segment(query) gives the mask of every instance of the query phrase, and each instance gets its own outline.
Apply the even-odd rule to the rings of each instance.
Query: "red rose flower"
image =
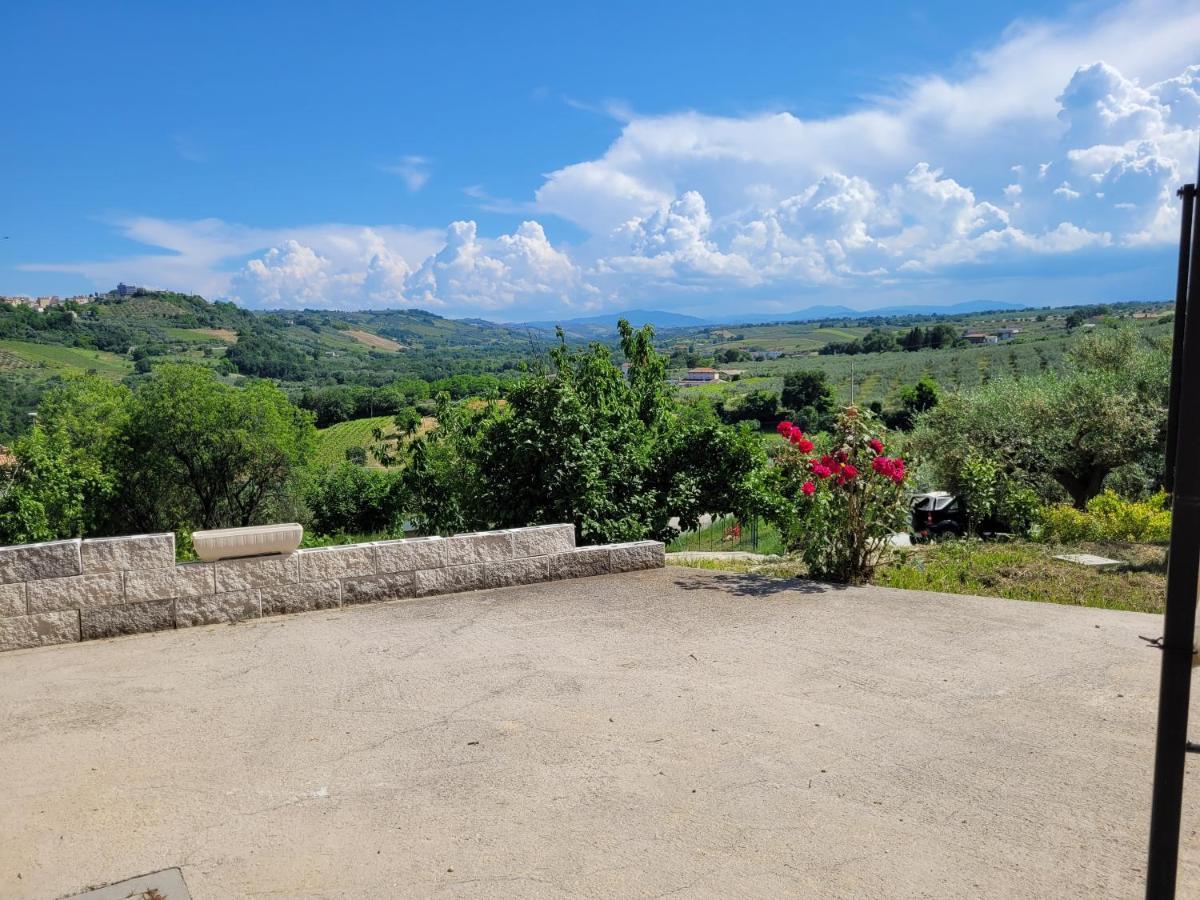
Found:
[[[815,493],[816,488],[814,483],[810,480],[803,483],[801,487],[801,492],[807,496],[810,496]]]
[[[875,453],[882,454],[884,450],[884,443],[878,438],[871,438],[868,442],[868,444]]]
[[[872,461],[872,467],[874,471],[889,478],[898,484],[905,478],[905,464],[902,458],[890,458],[882,456],[877,456]]]

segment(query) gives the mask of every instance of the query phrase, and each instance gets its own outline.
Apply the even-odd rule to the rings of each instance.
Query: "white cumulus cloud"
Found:
[[[490,212],[524,218],[487,235],[472,221],[454,221],[444,231],[390,226],[320,225],[265,230],[216,220],[175,221],[143,217],[119,223],[126,237],[166,251],[112,261],[41,264],[35,268],[81,272],[107,285],[118,278],[204,291],[256,306],[418,305],[456,314],[480,313],[499,318],[535,310],[589,309],[651,299],[670,306],[678,293],[694,306],[741,291],[750,303],[803,290],[868,297],[888,286],[946,284],[974,268],[1017,278],[1044,274],[1047,255],[1084,254],[1104,247],[1108,266],[1152,248],[1166,254],[1177,228],[1174,189],[1193,175],[1200,132],[1200,7],[1188,0],[1135,0],[1096,12],[1081,7],[1057,21],[1014,23],[996,44],[975,54],[954,73],[897,79],[898,89],[839,115],[817,119],[777,110],[719,117],[690,109],[652,116],[621,109],[619,133],[609,146],[547,174],[531,200],[500,201],[475,184],[464,190]],[[429,177],[429,160],[411,155],[385,167],[418,191]],[[565,219],[577,237],[570,245],[548,238]]]
[[[542,301],[557,305],[584,305],[594,291],[583,282],[580,271],[567,255],[550,244],[540,224],[534,221],[524,221],[514,233],[489,240],[479,239],[474,221],[458,221],[448,227],[445,245],[413,274],[407,285],[411,300],[422,306],[491,311],[502,310],[519,302]]]

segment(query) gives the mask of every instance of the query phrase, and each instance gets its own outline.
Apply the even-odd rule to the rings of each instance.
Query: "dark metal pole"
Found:
[[[1196,615],[1197,586],[1200,573],[1200,414],[1200,327],[1200,232],[1193,217],[1191,232],[1181,243],[1181,252],[1188,260],[1181,356],[1173,365],[1178,367],[1177,392],[1173,385],[1172,404],[1175,410],[1172,523],[1168,564],[1158,719],[1146,894],[1151,899],[1175,897],[1181,813],[1187,748],[1187,735]],[[1185,193],[1185,208],[1196,203],[1195,190]]]
[[[1172,492],[1174,484],[1174,472],[1179,413],[1179,394],[1183,355],[1189,266],[1189,252],[1191,237],[1196,186],[1191,184],[1182,186],[1178,194],[1182,197],[1182,207],[1179,256],[1172,345],[1170,389],[1167,426],[1166,455],[1164,471],[1164,487],[1168,493]]]

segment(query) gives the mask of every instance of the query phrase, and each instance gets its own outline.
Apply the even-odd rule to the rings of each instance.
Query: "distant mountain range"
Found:
[[[636,309],[613,313],[554,321],[525,322],[523,326],[540,329],[553,329],[557,324],[570,334],[607,334],[615,328],[619,319],[625,318],[635,327],[650,323],[657,328],[682,328],[726,324],[745,324],[912,315],[945,315],[952,316],[993,311],[1010,311],[1028,308],[1026,304],[1003,301],[973,300],[946,305],[926,304],[899,305],[866,310],[858,310],[838,305],[816,305],[784,313],[765,314],[737,313],[726,316],[700,317],[659,310]]]
[[[566,330],[590,330],[596,328],[601,328],[607,331],[615,328],[620,319],[625,318],[635,327],[640,327],[645,324],[651,324],[657,327],[687,327],[713,324],[713,320],[689,315],[658,310],[631,309],[619,312],[554,321],[550,320],[520,323],[525,326],[541,329],[551,329],[560,325]]]
[[[1004,301],[972,300],[947,305],[931,304],[914,304],[890,306],[864,310],[858,310],[843,306],[832,306],[818,305],[780,314],[737,314],[725,319],[713,318],[711,324],[746,324],[758,322],[810,321],[824,319],[863,318],[912,315],[939,315],[956,316],[983,312],[1020,310],[1028,308],[1027,304]]]

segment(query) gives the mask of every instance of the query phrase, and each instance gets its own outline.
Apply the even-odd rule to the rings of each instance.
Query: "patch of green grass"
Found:
[[[1162,613],[1165,596],[1164,548],[1148,545],[1086,544],[1067,548],[1028,542],[995,543],[975,541],[947,541],[903,551],[876,572],[874,583],[899,588],[991,596],[1080,606]],[[1058,553],[1092,552],[1123,561],[1119,566],[1087,567],[1052,558]]]
[[[903,550],[877,570],[872,583],[881,586],[956,594],[994,596],[1017,600],[1154,613],[1162,613],[1165,599],[1165,553],[1160,546],[1131,544],[1085,544],[1061,547],[1021,541],[1001,543],[955,540]],[[802,562],[789,558],[764,562],[741,559],[702,559],[686,561],[667,556],[668,564],[785,578],[806,577]],[[1090,552],[1123,561],[1120,566],[1086,567],[1052,558],[1063,552]]]
[[[132,363],[123,357],[104,351],[76,348],[53,344],[44,344],[12,340],[0,340],[0,350],[5,354],[47,369],[48,373],[71,374],[93,370],[101,376],[117,380],[131,373],[133,369]]]
[[[229,329],[201,328],[184,328],[167,326],[162,329],[165,334],[176,340],[225,346],[237,342],[237,333]]]

